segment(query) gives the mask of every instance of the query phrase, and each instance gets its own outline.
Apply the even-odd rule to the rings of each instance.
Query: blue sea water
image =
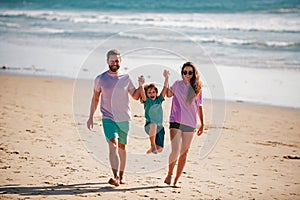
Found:
[[[251,12],[282,12],[282,10],[295,10],[299,9],[299,0],[291,0],[287,1],[283,0],[264,0],[266,1],[250,0],[243,1],[237,0],[216,0],[212,1],[202,0],[189,0],[185,1],[175,0],[143,0],[139,1],[133,0],[116,1],[106,0],[90,0],[86,1],[78,0],[51,0],[47,1],[35,0],[1,0],[1,7],[8,9],[17,9],[40,10],[56,10],[97,11],[105,11],[110,12],[114,11],[123,12],[147,12],[154,13],[152,12],[169,13],[226,13]]]
[[[89,0],[85,1],[77,0],[51,0],[47,1],[33,0],[0,0],[0,65],[6,66],[13,72],[29,74],[77,77],[81,70],[94,72],[87,65],[83,67],[86,58],[97,48],[103,50],[99,54],[99,65],[105,65],[105,52],[111,48],[120,48],[122,52],[144,47],[156,46],[169,50],[176,50],[193,58],[198,57],[199,51],[192,51],[191,45],[199,45],[220,70],[226,74],[226,69],[248,70],[252,69],[253,74],[263,72],[258,70],[263,70],[267,80],[275,81],[267,83],[261,80],[261,85],[274,85],[270,92],[279,87],[283,90],[294,91],[300,91],[300,84],[297,80],[300,70],[300,0],[261,0],[248,0],[244,1],[234,0],[217,0],[213,1],[195,0],[182,1],[176,0],[143,0],[139,1],[131,0],[116,1],[106,0]],[[249,96],[241,95],[241,91],[247,89],[240,86],[237,92],[228,88],[229,99],[249,100],[272,104],[272,100],[256,99],[256,93]],[[285,98],[293,99],[292,103],[279,102],[274,104],[295,107],[300,107],[300,95],[287,93]],[[151,59],[159,59],[165,55],[151,51],[143,51],[130,54],[140,58],[141,54],[146,54]],[[280,70],[279,74],[290,73],[297,76],[290,80],[286,79],[269,79],[268,74],[275,74]],[[224,77],[225,87],[231,88],[236,86],[229,77]],[[286,81],[294,81],[288,84],[289,89],[283,86]],[[269,73],[265,73],[265,70],[274,70]],[[240,83],[244,87],[251,86]],[[244,80],[249,83],[254,80]],[[175,64],[170,61],[171,65]]]

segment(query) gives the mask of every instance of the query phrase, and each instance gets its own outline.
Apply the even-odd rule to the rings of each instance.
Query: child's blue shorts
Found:
[[[156,145],[157,145],[163,148],[164,146],[164,139],[165,131],[163,126],[157,126],[157,132],[155,140]],[[148,135],[149,133],[149,131],[151,122],[147,122],[149,123],[146,123],[145,128],[144,126],[145,130],[145,131]]]

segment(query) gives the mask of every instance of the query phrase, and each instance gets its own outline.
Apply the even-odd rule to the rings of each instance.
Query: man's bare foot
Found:
[[[119,182],[118,178],[110,178],[110,181],[109,179],[108,183],[117,187],[118,185],[119,187]]]
[[[172,177],[171,176],[167,176],[165,179],[164,183],[167,183],[165,184],[170,185],[171,183],[171,182]]]

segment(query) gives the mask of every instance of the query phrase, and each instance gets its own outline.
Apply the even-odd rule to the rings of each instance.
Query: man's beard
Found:
[[[110,71],[115,72],[117,72],[120,67],[119,65],[115,66],[110,66],[109,64],[109,67]]]

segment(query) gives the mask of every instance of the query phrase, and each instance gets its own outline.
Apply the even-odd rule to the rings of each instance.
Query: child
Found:
[[[164,86],[159,96],[158,94],[158,90],[154,83],[147,85],[145,85],[144,88],[141,93],[141,99],[144,104],[146,122],[145,127],[145,131],[149,134],[150,144],[151,146],[149,150],[147,150],[147,154],[152,153],[157,154],[157,153],[162,151],[164,146],[164,135],[165,133],[163,125],[162,126],[163,118],[162,103],[167,92],[169,84],[168,83],[169,76],[170,74],[168,70],[164,70],[163,75],[165,77]]]

